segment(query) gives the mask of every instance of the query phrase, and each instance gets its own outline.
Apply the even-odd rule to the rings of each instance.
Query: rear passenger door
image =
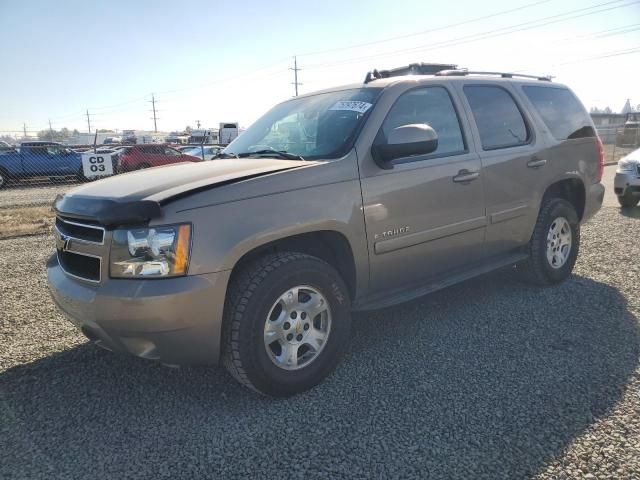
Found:
[[[506,82],[498,84],[470,81],[459,85],[461,95],[465,100],[482,165],[487,219],[487,228],[485,242],[487,257],[497,256],[527,243],[531,235],[538,214],[538,202],[537,193],[545,181],[546,162],[544,140],[536,137],[531,118],[526,113],[510,84]]]
[[[455,103],[455,96],[444,86],[423,86],[406,91],[397,97],[380,126],[372,125],[370,134],[386,138],[391,130],[402,125],[415,124],[428,124],[438,133],[438,149],[431,154],[407,157],[396,161],[391,169],[380,168],[371,157],[371,141],[367,135],[358,151],[365,219],[370,257],[370,289],[373,296],[389,294],[389,290],[409,288],[426,281],[453,274],[458,269],[467,269],[482,259],[485,222],[482,182],[479,157],[471,150],[464,133],[464,119]]]

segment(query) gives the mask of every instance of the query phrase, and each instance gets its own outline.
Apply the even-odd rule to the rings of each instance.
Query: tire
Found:
[[[247,265],[233,276],[228,290],[223,321],[223,363],[234,378],[244,385],[264,395],[279,397],[285,397],[305,391],[315,386],[333,371],[349,340],[351,317],[350,298],[346,287],[339,275],[330,265],[316,257],[294,252],[285,252],[267,255]],[[322,313],[305,313],[307,303],[317,302]],[[318,349],[310,348],[312,339],[321,334],[326,336]],[[287,351],[298,352],[293,363],[285,361]],[[291,300],[291,306],[284,306],[283,298]],[[268,346],[272,333],[276,339]],[[296,292],[297,297],[294,301],[292,292]],[[296,347],[290,342],[299,342]]]
[[[0,169],[0,189],[6,188],[7,185],[9,181],[9,175],[2,169]]]
[[[134,169],[137,170],[143,170],[151,167],[150,166],[148,163],[141,163]]]
[[[528,246],[528,259],[518,267],[525,279],[531,283],[542,286],[560,283],[570,276],[578,256],[580,243],[580,225],[576,211],[573,205],[564,199],[556,198],[545,198],[542,203],[534,230]],[[564,226],[562,231],[556,234],[551,231],[553,227],[554,231]],[[566,250],[567,237],[569,246]],[[558,234],[558,238],[552,238]]]
[[[627,192],[623,195],[617,197],[619,202],[620,206],[624,208],[635,207],[640,199],[640,198],[636,197],[631,194],[629,190],[627,190]]]

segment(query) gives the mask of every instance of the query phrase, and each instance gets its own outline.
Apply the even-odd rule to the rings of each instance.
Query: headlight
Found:
[[[636,167],[636,163],[635,162],[625,161],[619,161],[618,164],[618,171],[623,172],[632,172],[634,171]]]
[[[110,260],[110,274],[113,278],[158,277],[182,276],[186,274],[189,261],[191,236],[191,225],[185,224],[145,228],[125,229],[114,230]]]

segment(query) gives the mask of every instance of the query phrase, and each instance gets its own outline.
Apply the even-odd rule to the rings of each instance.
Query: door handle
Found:
[[[543,166],[547,163],[547,159],[532,159],[527,162],[527,167],[532,168],[539,168]]]
[[[459,171],[457,175],[453,177],[453,181],[457,183],[465,183],[470,182],[478,178],[480,174],[476,171],[471,171],[464,169]]]

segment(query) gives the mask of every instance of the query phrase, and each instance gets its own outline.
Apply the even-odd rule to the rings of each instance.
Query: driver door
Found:
[[[362,190],[370,260],[370,285],[372,295],[384,295],[395,289],[404,289],[451,275],[457,271],[469,268],[483,259],[483,247],[486,221],[480,160],[467,143],[471,137],[465,134],[465,124],[454,101],[455,96],[445,86],[430,86],[411,89],[399,96],[387,114],[376,137],[385,139],[392,129],[408,124],[429,124],[438,134],[438,147],[433,153],[397,159],[391,169],[384,169],[375,164],[368,148],[364,155],[359,151]]]

